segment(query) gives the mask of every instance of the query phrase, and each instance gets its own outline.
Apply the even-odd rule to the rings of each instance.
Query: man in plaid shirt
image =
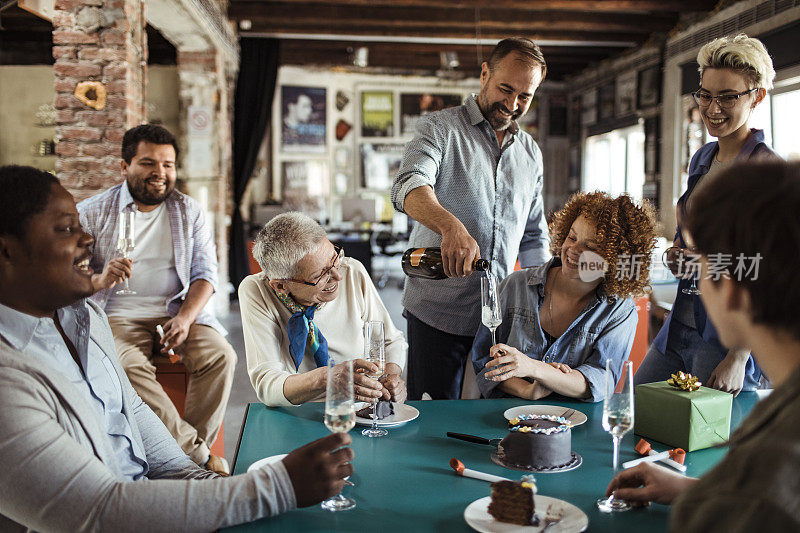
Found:
[[[225,459],[210,454],[210,447],[219,432],[229,396],[236,359],[235,351],[224,337],[227,333],[214,316],[212,306],[208,304],[217,284],[217,257],[212,233],[198,202],[175,190],[177,143],[171,133],[162,127],[148,124],[128,130],[123,137],[121,171],[124,182],[78,204],[81,225],[95,240],[91,265],[97,273],[91,279],[96,292],[93,297],[107,313],[121,362],[135,390],[161,419],[182,448],[194,462],[220,473],[229,473]],[[172,349],[191,373],[183,419],[156,379],[152,356],[168,354]],[[128,260],[118,252],[119,218],[125,212],[134,212],[135,246]],[[127,279],[133,294],[119,294],[114,286]],[[157,332],[158,324],[164,328],[163,339]]]

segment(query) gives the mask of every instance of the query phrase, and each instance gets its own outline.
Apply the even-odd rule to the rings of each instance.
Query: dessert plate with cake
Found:
[[[397,426],[416,419],[419,415],[419,411],[412,406],[402,403],[380,400],[376,408],[377,418],[376,426],[390,427]],[[355,423],[361,425],[372,425],[372,405],[366,402],[360,402],[356,404],[356,412]]]
[[[582,462],[581,456],[571,450],[571,425],[565,418],[552,415],[528,415],[522,414],[508,421],[509,433],[500,441],[495,452],[491,454],[492,461],[507,468],[528,472],[551,473],[568,471],[579,467]]]
[[[550,524],[554,525],[547,531],[572,532],[580,532],[586,530],[589,522],[586,514],[577,507],[563,500],[537,494],[535,482],[531,476],[524,476],[522,481],[499,481],[491,484],[491,496],[481,498],[471,503],[464,511],[464,518],[468,525],[479,532],[490,533],[522,532],[527,533],[542,532]]]
[[[508,421],[521,415],[539,415],[562,416],[573,426],[577,426],[586,422],[588,418],[585,414],[575,409],[562,406],[548,405],[525,405],[507,409],[504,413],[504,416]]]

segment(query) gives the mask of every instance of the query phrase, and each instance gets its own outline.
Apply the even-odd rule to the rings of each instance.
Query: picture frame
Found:
[[[301,211],[314,217],[318,217],[326,211],[326,203],[331,194],[330,175],[327,159],[306,159],[304,160],[285,160],[281,162],[281,180],[283,205],[289,210]]]
[[[655,65],[638,71],[637,90],[637,106],[639,110],[657,105],[660,101],[661,83],[661,69],[660,65]]]
[[[401,143],[361,143],[361,187],[365,189],[384,191],[389,190],[400,167],[405,145]]]
[[[325,153],[327,143],[327,89],[323,88],[285,85],[281,87],[281,151],[289,153],[294,152]]]
[[[414,135],[416,124],[420,117],[433,112],[461,105],[463,99],[461,94],[445,93],[419,92],[421,93],[404,93],[400,95],[400,113],[401,135]]]
[[[361,96],[361,137],[390,137],[394,135],[394,93],[390,91],[362,91]]]

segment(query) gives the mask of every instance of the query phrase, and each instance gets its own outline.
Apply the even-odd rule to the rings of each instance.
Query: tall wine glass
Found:
[[[127,210],[120,214],[118,231],[117,252],[125,258],[129,259],[131,254],[135,248],[135,212],[131,210]],[[137,293],[129,288],[129,279],[125,278],[124,283],[124,287],[116,291],[116,295],[134,295]]]
[[[324,423],[331,432],[348,432],[355,426],[355,413],[353,383],[353,364],[352,359],[337,363],[332,356],[328,361],[325,406]],[[354,499],[343,496],[341,493],[324,501],[320,504],[323,509],[331,511],[342,511],[352,509],[357,505]]]
[[[497,328],[502,322],[497,283],[497,279],[490,271],[486,271],[485,276],[481,278],[482,310],[482,322],[486,327],[490,329],[492,337],[492,346],[496,345],[495,332]]]
[[[691,276],[691,285],[682,289],[682,293],[689,295],[699,295],[700,291],[697,286],[697,281],[700,275],[700,271],[699,256],[692,248],[686,255],[689,259],[688,263],[690,264],[689,273]]]
[[[611,370],[611,360],[607,359],[606,363],[605,386],[605,396],[603,408],[603,417],[602,421],[603,429],[611,434],[613,438],[613,473],[615,478],[618,472],[618,462],[619,446],[624,434],[634,426],[633,379],[632,362],[626,361],[623,365],[619,387],[621,391],[617,392],[617,383]],[[629,503],[615,498],[613,494],[608,497],[597,501],[597,505],[600,511],[608,512],[628,511],[631,507]]]
[[[373,374],[367,372],[366,376],[376,380],[383,376],[385,369],[385,347],[384,324],[382,321],[370,321],[365,324],[364,332],[365,354],[365,359],[369,362],[373,363],[378,367],[378,371]],[[377,427],[377,407],[378,399],[373,403],[372,424],[370,428],[362,430],[362,435],[369,437],[381,437],[387,435],[388,431],[385,429]]]
[[[662,263],[677,277],[682,277],[691,276],[691,283],[689,287],[684,287],[681,292],[688,295],[699,295],[700,291],[697,287],[697,279],[699,275],[699,264],[696,264],[693,258],[697,254],[690,249],[686,251],[682,248],[677,246],[673,246],[666,249],[662,256]],[[684,270],[687,264],[691,265],[688,271]],[[687,255],[690,259],[687,262]]]

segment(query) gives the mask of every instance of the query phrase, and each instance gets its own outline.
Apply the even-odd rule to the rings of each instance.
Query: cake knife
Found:
[[[491,439],[487,439],[482,437],[466,434],[457,433],[451,432],[446,432],[447,437],[453,438],[479,444],[482,444],[492,446],[496,448],[498,446],[502,439],[498,438]]]

